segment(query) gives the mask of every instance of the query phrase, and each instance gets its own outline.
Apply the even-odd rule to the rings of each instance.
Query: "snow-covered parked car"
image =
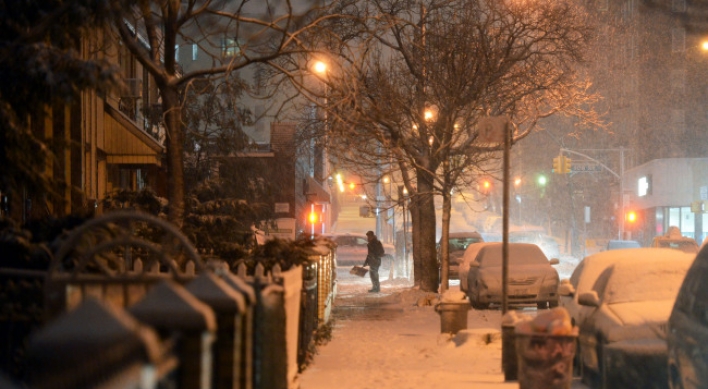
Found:
[[[685,254],[677,250],[640,248],[619,249],[600,252],[590,255],[581,260],[575,268],[569,279],[561,279],[559,290],[560,305],[566,309],[575,325],[580,325],[590,313],[594,311],[594,307],[579,305],[578,296],[583,293],[592,290],[599,277],[605,269],[620,261],[631,262],[640,262],[653,258],[686,258]]]
[[[687,273],[678,294],[669,319],[667,340],[668,346],[669,384],[672,389],[689,389],[708,388],[708,251],[705,242]]]
[[[347,266],[362,265],[366,258],[368,250],[367,247],[368,241],[365,234],[355,233],[344,233],[330,233],[322,234],[323,237],[331,239],[336,245],[336,260],[337,266]],[[396,250],[393,245],[382,242],[386,254],[382,259],[382,268],[388,268],[390,265]]]
[[[555,258],[549,261],[537,245],[526,243],[509,243],[507,301],[509,305],[523,305],[534,304],[539,308],[554,307],[558,305],[558,293],[559,279],[558,272],[551,265],[558,264],[559,260]],[[463,260],[459,268],[460,284],[460,289],[468,295],[471,305],[477,309],[486,309],[492,304],[502,304],[502,243],[496,242],[472,243],[464,253]]]
[[[579,328],[578,349],[583,381],[594,388],[668,388],[666,329],[668,319],[680,286],[694,257],[676,250],[640,248],[604,252],[622,256],[622,252],[630,252],[642,260],[619,260],[605,267],[595,269],[597,276],[588,290],[577,292],[577,303],[588,310],[585,317],[577,324]]]
[[[482,242],[484,241],[480,233],[473,231],[467,232],[450,232],[448,237],[449,263],[449,279],[459,279],[459,266],[462,261],[465,251],[470,244]],[[441,250],[441,240],[437,245],[437,255],[439,268],[441,268],[442,259]]]

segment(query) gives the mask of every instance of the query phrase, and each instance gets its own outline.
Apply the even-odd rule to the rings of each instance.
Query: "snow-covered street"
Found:
[[[300,389],[368,389],[395,389],[519,388],[517,381],[505,382],[501,364],[501,311],[496,309],[478,311],[469,309],[467,328],[451,338],[448,334],[441,334],[440,316],[433,310],[437,295],[413,290],[405,277],[389,281],[387,275],[382,275],[382,293],[369,294],[370,282],[368,278],[356,278],[348,274],[348,269],[340,268],[338,290],[333,317],[334,323],[331,342],[319,347],[313,362],[299,377]],[[587,388],[575,379],[572,389]],[[566,269],[558,269],[562,279],[570,274]],[[524,308],[523,312],[535,316],[536,309]],[[454,283],[451,290],[460,288]],[[432,305],[422,305],[427,300]]]

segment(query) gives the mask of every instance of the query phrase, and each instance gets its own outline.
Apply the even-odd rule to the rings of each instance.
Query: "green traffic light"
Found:
[[[547,179],[545,175],[539,175],[537,178],[537,182],[539,186],[545,186],[547,183]]]

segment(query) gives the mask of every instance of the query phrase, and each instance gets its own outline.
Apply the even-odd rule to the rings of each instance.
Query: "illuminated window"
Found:
[[[225,58],[233,57],[239,54],[240,50],[238,43],[235,39],[231,38],[222,38],[222,46],[221,44],[222,57]]]
[[[638,197],[642,197],[647,195],[651,195],[652,187],[651,179],[651,175],[646,175],[648,176],[640,177],[638,180],[638,188],[637,193]]]
[[[198,48],[197,44],[193,44],[192,47],[192,59],[193,61],[197,60],[198,54]]]

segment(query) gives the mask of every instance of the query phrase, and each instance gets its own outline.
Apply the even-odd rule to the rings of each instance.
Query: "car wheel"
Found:
[[[490,304],[488,303],[482,303],[475,299],[472,299],[472,296],[469,296],[469,299],[473,308],[477,310],[483,310],[488,309]]]
[[[537,309],[547,309],[549,303],[544,301],[545,302],[538,302],[537,305]]]

